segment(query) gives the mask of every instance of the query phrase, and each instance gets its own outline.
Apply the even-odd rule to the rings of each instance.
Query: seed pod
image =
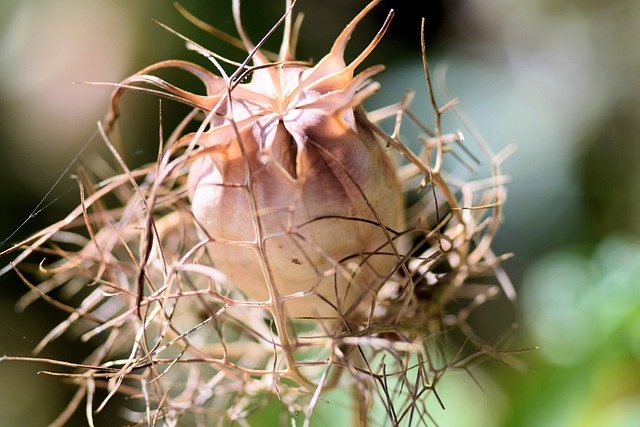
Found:
[[[252,300],[270,302],[274,312],[284,310],[289,317],[352,317],[369,309],[377,291],[397,265],[393,241],[394,233],[404,222],[401,189],[393,166],[360,106],[362,100],[378,88],[367,79],[382,70],[382,66],[372,67],[354,76],[354,70],[377,43],[387,25],[366,50],[353,62],[346,64],[343,55],[346,44],[357,23],[377,2],[373,2],[351,22],[337,39],[329,54],[313,66],[290,61],[286,52],[279,63],[272,64],[242,36],[254,56],[255,68],[250,82],[238,84],[229,91],[215,92],[227,85],[222,78],[213,75],[201,76],[210,91],[201,107],[209,113],[209,128],[204,134],[187,136],[196,140],[200,152],[189,173],[189,189],[194,217],[210,240],[208,251],[216,267],[225,273],[233,284]]]
[[[355,17],[337,38],[330,52],[314,66],[291,59],[291,3],[284,18],[285,34],[277,63],[270,62],[265,54],[248,39],[241,24],[239,0],[233,2],[236,25],[254,66],[247,69],[243,65],[229,78],[211,54],[189,41],[191,47],[204,53],[212,59],[223,76],[217,76],[199,65],[179,60],[164,61],[150,66],[123,81],[112,97],[112,111],[107,121],[112,123],[117,113],[117,104],[123,89],[138,83],[147,83],[161,88],[170,96],[206,112],[205,130],[184,136],[180,142],[196,148],[188,179],[189,192],[193,215],[206,239],[211,260],[245,296],[254,301],[266,302],[277,317],[352,318],[370,311],[377,292],[398,265],[398,251],[395,244],[396,232],[404,224],[403,199],[396,171],[360,104],[380,86],[368,79],[384,69],[383,65],[374,66],[354,75],[354,71],[380,41],[390,22],[392,11],[372,43],[348,65],[343,58],[346,45],[357,24],[380,0],[374,0]],[[199,95],[180,89],[149,73],[163,68],[180,68],[198,77],[206,87],[207,95]]]

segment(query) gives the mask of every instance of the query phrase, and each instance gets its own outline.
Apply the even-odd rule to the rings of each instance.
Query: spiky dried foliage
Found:
[[[436,384],[444,372],[492,351],[473,332],[466,320],[473,309],[502,290],[511,298],[514,294],[490,246],[500,223],[507,179],[499,169],[509,150],[495,156],[478,137],[475,150],[491,165],[488,176],[465,179],[444,170],[446,156],[472,155],[462,148],[462,133],[442,133],[441,116],[457,109],[453,100],[437,106],[423,45],[423,62],[427,86],[436,116],[432,132],[408,109],[412,94],[406,94],[398,104],[366,114],[359,103],[377,88],[368,78],[382,69],[373,67],[353,77],[354,69],[382,37],[388,21],[366,51],[348,65],[341,57],[354,26],[378,1],[373,2],[342,32],[330,54],[315,66],[293,61],[290,49],[295,37],[290,4],[280,23],[285,27],[283,47],[274,62],[244,34],[236,0],[234,10],[241,41],[222,33],[223,38],[248,49],[249,55],[231,76],[224,73],[218,56],[189,40],[187,45],[211,59],[221,77],[185,61],[168,61],[150,66],[116,86],[108,126],[116,119],[118,98],[127,88],[151,93],[192,105],[194,109],[163,143],[156,163],[130,171],[100,125],[100,132],[121,171],[95,184],[88,178],[78,180],[82,203],[64,219],[12,248],[21,251],[13,267],[41,254],[60,259],[40,268],[46,279],[35,285],[22,276],[32,290],[19,302],[22,307],[42,297],[68,311],[69,317],[49,333],[36,348],[36,353],[71,327],[83,330],[82,340],[100,336],[100,347],[69,377],[78,384],[77,398],[53,425],[62,425],[85,397],[89,422],[94,411],[103,409],[117,392],[131,397],[128,415],[135,425],[226,425],[234,420],[244,425],[246,418],[276,399],[291,419],[287,423],[308,425],[323,392],[336,387],[352,387],[359,424],[411,425],[430,424],[426,401],[436,397]],[[206,84],[206,96],[188,93],[149,73],[170,66],[190,71]],[[254,131],[271,112],[257,104],[276,91],[280,108],[272,122],[290,136],[259,139]],[[305,191],[328,191],[325,184],[337,176],[341,193],[354,211],[324,211],[323,194],[310,195]],[[410,120],[424,132],[416,153],[400,139],[401,126]],[[195,206],[203,171],[213,163],[218,181],[206,188],[205,208]],[[446,352],[447,332],[461,330],[471,348],[456,354]],[[346,162],[334,147],[368,145],[367,152],[357,152],[357,164]],[[296,267],[306,262],[293,285],[277,259],[284,254]],[[56,289],[83,299],[76,308],[53,300],[47,295]],[[209,225],[208,208],[224,197],[235,197],[231,211],[219,206],[214,209],[216,226]],[[366,244],[336,250],[331,242],[336,239],[349,240],[357,233]],[[233,154],[241,170],[241,179],[229,178],[224,172]],[[375,123],[387,119],[396,120],[392,134],[384,133]],[[264,200],[275,191],[292,191],[293,197],[279,197],[276,205]],[[386,421],[370,419],[373,405],[385,408]],[[104,400],[93,401],[98,386],[110,391]],[[188,124],[202,123],[195,135],[184,132]],[[403,214],[394,212],[401,195],[406,200]],[[394,170],[390,157],[404,158],[404,165]],[[269,242],[288,247],[285,251],[267,249]],[[308,223],[329,218],[309,233]],[[352,169],[372,158],[364,172]],[[286,113],[296,110],[300,113],[287,122]],[[187,14],[200,28],[211,28]],[[309,161],[324,161],[319,171]],[[295,129],[308,136],[296,139]],[[374,176],[373,185],[361,177]],[[260,184],[269,178],[277,184]]]

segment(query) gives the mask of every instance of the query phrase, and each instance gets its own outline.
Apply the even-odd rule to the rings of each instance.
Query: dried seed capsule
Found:
[[[254,65],[250,68],[241,67],[231,76],[218,76],[196,64],[175,60],[164,61],[150,66],[122,82],[112,97],[111,123],[117,113],[117,103],[124,88],[140,83],[152,84],[166,91],[168,96],[199,108],[207,114],[202,131],[184,136],[181,143],[195,147],[188,185],[194,218],[208,240],[208,251],[214,264],[251,300],[267,302],[278,317],[353,318],[370,310],[376,293],[398,265],[398,252],[395,244],[396,232],[404,223],[403,200],[396,171],[360,104],[379,87],[368,79],[383,70],[383,65],[371,67],[357,74],[353,72],[378,43],[389,24],[392,13],[369,46],[348,65],[344,59],[345,47],[357,24],[380,0],[374,0],[350,22],[336,40],[330,52],[314,66],[293,60],[290,52],[291,18],[286,14],[284,36],[278,62],[271,62],[263,52],[252,44],[242,28],[238,1],[234,1],[234,16],[239,33]],[[197,95],[180,89],[149,73],[170,67],[184,69],[203,81],[207,95]],[[190,42],[190,46],[210,56],[222,74],[223,70],[206,50]]]
[[[254,52],[257,65],[264,67],[254,71],[250,82],[237,85],[229,94],[209,94],[215,99],[209,129],[196,140],[203,154],[198,157],[189,173],[189,185],[194,216],[211,240],[207,247],[213,261],[249,299],[280,304],[286,298],[285,311],[291,317],[352,317],[357,312],[370,308],[373,297],[397,264],[392,244],[393,234],[403,223],[402,196],[395,169],[358,104],[378,87],[366,79],[382,70],[381,66],[369,68],[354,77],[353,70],[371,50],[381,35],[353,62],[347,65],[343,58],[345,45],[356,24],[375,3],[371,3],[339,36],[330,53],[314,67],[283,59],[281,63],[269,65],[259,51]],[[206,87],[220,87],[221,78],[210,76]]]

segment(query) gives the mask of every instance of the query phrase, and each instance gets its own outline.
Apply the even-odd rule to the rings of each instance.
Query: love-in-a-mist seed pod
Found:
[[[277,61],[272,61],[248,39],[239,20],[239,3],[235,2],[237,26],[251,60],[251,66],[241,67],[231,76],[218,76],[194,64],[178,61],[166,61],[148,68],[124,81],[125,85],[152,82],[182,101],[201,109],[206,115],[202,131],[184,136],[181,143],[195,147],[188,185],[193,215],[201,229],[212,263],[251,301],[264,302],[276,317],[345,320],[368,315],[379,291],[400,263],[397,234],[404,224],[402,192],[395,168],[360,106],[361,102],[379,87],[368,79],[383,70],[384,66],[373,66],[355,75],[355,68],[365,59],[381,38],[392,15],[371,43],[354,61],[345,64],[344,53],[348,41],[357,24],[379,1],[374,1],[355,17],[337,38],[330,52],[314,66],[294,60],[290,50],[291,14],[285,16],[285,34]],[[207,88],[207,95],[195,95],[161,82],[147,73],[170,66],[180,68],[197,76]],[[117,102],[119,91],[113,95]]]
[[[378,85],[367,80],[383,67],[372,67],[354,76],[354,69],[373,47],[374,43],[354,61],[346,65],[343,56],[347,42],[357,23],[374,4],[371,4],[351,22],[337,39],[329,54],[313,66],[293,62],[286,43],[277,63],[272,63],[244,39],[250,52],[254,51],[250,82],[235,85],[227,91],[227,80],[217,76],[201,76],[210,90],[203,107],[208,115],[208,128],[204,133],[185,137],[195,141],[201,151],[189,172],[189,190],[194,216],[209,241],[208,248],[213,263],[252,301],[268,301],[272,311],[294,318],[348,318],[366,314],[374,302],[376,293],[398,264],[396,233],[403,225],[402,193],[395,169],[360,106],[361,101],[375,90]]]

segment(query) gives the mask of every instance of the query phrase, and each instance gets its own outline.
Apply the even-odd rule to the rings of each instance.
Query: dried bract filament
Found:
[[[363,10],[340,34],[330,52],[314,66],[293,61],[290,53],[287,27],[278,63],[271,63],[263,53],[252,45],[242,30],[236,6],[237,26],[253,62],[249,83],[237,83],[233,77],[217,76],[193,64],[180,61],[168,61],[149,67],[124,83],[149,82],[158,84],[184,101],[206,112],[205,131],[185,136],[183,142],[197,147],[189,174],[189,191],[193,214],[208,242],[208,251],[213,262],[245,296],[254,301],[263,301],[277,316],[315,318],[350,318],[367,313],[379,289],[399,262],[393,234],[403,225],[403,206],[400,186],[393,166],[360,106],[361,101],[378,88],[369,78],[382,70],[382,66],[371,67],[354,76],[354,70],[379,41],[386,26],[364,52],[347,65],[343,57],[347,42],[357,24],[378,1]],[[207,89],[205,96],[184,92],[146,73],[163,67],[179,67],[192,73],[203,81]],[[284,26],[291,26],[288,17]]]
[[[490,245],[500,225],[506,178],[499,169],[509,150],[497,155],[474,137],[490,166],[489,177],[471,181],[446,170],[444,160],[462,141],[459,133],[442,135],[440,117],[454,102],[439,108],[433,95],[423,43],[423,66],[437,124],[433,133],[409,109],[410,93],[397,104],[366,114],[360,104],[379,87],[369,79],[383,70],[382,65],[355,71],[376,46],[389,24],[389,17],[368,47],[352,61],[344,61],[345,47],[356,26],[380,0],[369,3],[339,35],[329,53],[314,65],[293,60],[292,1],[279,25],[285,31],[280,52],[274,56],[250,41],[241,24],[239,0],[233,0],[234,16],[240,39],[224,38],[246,49],[246,59],[228,76],[215,54],[189,40],[188,46],[210,58],[217,73],[187,61],[169,60],[149,66],[117,85],[107,126],[111,129],[121,95],[130,88],[182,102],[195,108],[163,143],[158,162],[130,171],[104,131],[101,136],[123,172],[93,185],[80,185],[82,203],[64,219],[17,245],[16,266],[32,255],[60,256],[59,263],[36,262],[37,270],[50,274],[25,297],[22,306],[56,289],[83,301],[37,345],[37,352],[72,327],[85,331],[84,340],[106,335],[99,348],[70,375],[80,386],[77,397],[86,393],[88,422],[118,392],[143,401],[143,411],[129,414],[132,423],[198,424],[243,420],[265,405],[280,402],[296,425],[301,413],[307,426],[325,389],[352,389],[360,424],[412,425],[418,420],[431,422],[426,403],[444,372],[490,353],[486,340],[475,333],[467,321],[475,308],[498,293],[492,275],[511,298],[513,289]],[[154,75],[164,68],[182,69],[202,80],[206,93],[187,92]],[[424,133],[415,152],[399,138],[405,117]],[[454,329],[466,335],[464,347],[452,358],[442,344]],[[394,132],[389,136],[369,121],[395,117]],[[387,144],[405,158],[405,164],[396,170],[386,151]],[[80,401],[76,397],[55,425],[63,425]],[[94,390],[110,391],[102,403],[96,403]],[[193,134],[184,130],[193,123],[200,126]],[[385,411],[369,411],[374,404]],[[383,412],[389,419],[376,419]]]

